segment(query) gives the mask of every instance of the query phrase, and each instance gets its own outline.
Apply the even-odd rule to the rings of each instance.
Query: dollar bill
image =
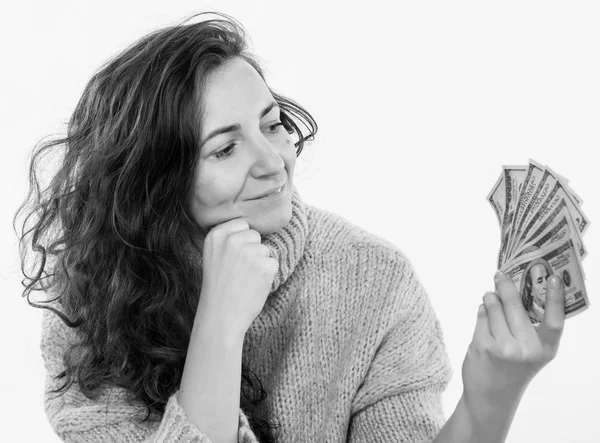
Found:
[[[534,214],[529,219],[528,223],[524,224],[519,234],[519,240],[525,239],[529,236],[530,232],[540,226],[556,207],[564,202],[574,222],[575,226],[582,235],[589,227],[589,221],[581,209],[571,198],[560,181],[556,181],[552,189],[545,200]]]
[[[549,169],[544,168],[542,175],[537,186],[529,198],[525,208],[522,213],[519,221],[511,234],[511,244],[509,245],[508,254],[512,255],[516,247],[523,238],[523,225],[528,226],[531,220],[538,215],[538,210],[540,206],[545,200],[556,182],[557,179],[554,177]]]
[[[589,225],[589,220],[581,209],[582,200],[568,184],[568,180],[548,167],[531,160],[527,166],[503,166],[502,173],[486,198],[494,209],[500,225],[501,237],[498,259],[498,268],[508,274],[520,290],[523,304],[532,322],[540,322],[544,316],[546,287],[547,279],[555,273],[562,279],[565,289],[565,312],[567,318],[585,310],[589,305],[584,282],[585,275],[581,262],[588,254],[582,239]]]
[[[506,204],[506,193],[504,173],[502,173],[496,182],[486,198],[494,210],[498,220],[499,226],[502,227],[504,217],[504,213]]]
[[[552,275],[557,275],[562,279],[565,290],[565,317],[568,318],[589,308],[589,303],[584,282],[584,277],[579,255],[571,238],[565,238],[558,242],[554,242],[508,261],[501,269],[512,279],[519,291],[525,308],[533,324],[543,320],[545,309],[547,285],[548,278]]]
[[[567,191],[570,195],[572,199],[577,205],[581,206],[583,202],[583,201],[579,195],[575,193],[575,191],[571,188],[569,184],[569,180],[565,177],[553,171],[554,174],[561,180]],[[547,165],[545,167],[549,169]]]
[[[540,164],[530,159],[527,169],[526,175],[517,200],[515,212],[509,231],[510,233],[507,243],[504,249],[504,254],[509,255],[513,247],[515,234],[518,227],[532,198],[536,192],[536,190],[544,173],[545,168]]]
[[[506,165],[502,167],[502,179],[505,188],[504,193],[504,201],[505,207],[503,215],[501,230],[501,244],[498,259],[498,268],[500,268],[504,262],[510,236],[510,231],[517,208],[518,201],[518,197],[521,192],[524,181],[528,170],[527,166]]]
[[[586,257],[587,252],[578,231],[575,227],[566,206],[563,205],[557,216],[541,230],[538,235],[529,240],[524,244],[515,252],[514,257],[518,257],[534,250],[537,250],[552,243],[560,241],[566,238],[571,238],[574,243],[576,252],[578,253],[580,261]]]
[[[569,234],[573,240],[582,261],[587,255],[587,251],[583,242],[581,234],[575,223],[564,199],[561,199],[551,213],[550,213],[530,231],[527,239],[520,243],[514,256],[518,256],[524,249],[533,245],[541,246],[540,242],[547,244],[547,240],[555,241],[560,238],[555,236],[561,229],[565,230],[564,225],[568,223]]]

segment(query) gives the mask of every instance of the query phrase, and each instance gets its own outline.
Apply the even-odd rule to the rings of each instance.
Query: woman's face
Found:
[[[190,195],[190,208],[197,223],[205,232],[216,225],[237,218],[245,219],[251,228],[264,235],[277,231],[288,223],[292,214],[291,196],[296,155],[292,138],[281,124],[280,110],[263,80],[253,67],[241,58],[233,58],[209,75],[203,94],[204,105],[202,114],[200,158]],[[275,193],[283,185],[283,190]]]

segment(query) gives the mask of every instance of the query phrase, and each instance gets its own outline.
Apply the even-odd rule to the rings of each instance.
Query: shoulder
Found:
[[[369,231],[353,223],[343,216],[322,208],[311,205],[306,205],[309,232],[308,237],[309,244],[315,249],[325,253],[329,252],[355,250],[365,252],[375,252],[394,260],[409,261],[403,253],[397,246],[388,240]]]
[[[81,339],[76,329],[68,326],[55,312],[47,308],[43,309],[41,326],[40,347],[46,366],[56,364],[62,364],[63,355],[71,348],[73,344],[79,343]],[[50,302],[43,304],[63,314],[64,310],[58,302]]]
[[[316,268],[314,273],[327,274],[326,280],[331,290],[325,294],[328,299],[334,298],[336,302],[330,305],[335,306],[336,312],[327,314],[351,325],[353,330],[364,336],[372,338],[374,343],[381,343],[393,336],[397,342],[409,345],[420,336],[437,334],[442,337],[439,323],[428,296],[410,261],[400,248],[391,242],[360,227],[341,216],[326,210],[310,206],[308,212],[310,254]]]
[[[392,285],[397,284],[402,280],[416,278],[411,262],[401,249],[390,241],[359,226],[340,215],[313,205],[306,205],[308,226],[307,253],[322,261],[342,261],[345,269],[349,267],[362,276],[376,276],[379,283],[388,282]]]

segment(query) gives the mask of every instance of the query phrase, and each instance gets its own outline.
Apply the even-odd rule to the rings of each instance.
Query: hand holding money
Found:
[[[550,169],[530,159],[529,165],[517,166],[503,166],[503,171],[487,198],[495,211],[501,228],[500,248],[497,262],[498,268],[511,278],[519,291],[523,304],[532,322],[537,323],[542,321],[546,307],[546,295],[548,280],[553,274],[562,280],[565,292],[565,319],[585,310],[589,305],[584,283],[585,276],[581,263],[587,254],[582,237],[589,225],[589,221],[581,209],[582,200],[568,185],[567,180]]]
[[[453,418],[462,408],[467,418],[460,427],[469,429],[470,441],[505,441],[512,420],[525,390],[530,382],[541,369],[554,358],[558,349],[565,321],[564,303],[564,288],[561,280],[556,276],[550,277],[544,319],[538,326],[532,325],[528,315],[521,305],[521,297],[515,283],[505,274],[498,272],[494,278],[495,291],[486,293],[483,298],[483,303],[479,308],[474,335],[462,367],[463,394]],[[447,432],[443,441],[465,441],[457,435]]]

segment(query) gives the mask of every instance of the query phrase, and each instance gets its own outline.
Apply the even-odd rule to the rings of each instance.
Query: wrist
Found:
[[[192,332],[192,336],[201,339],[206,342],[222,345],[229,347],[236,346],[243,343],[245,335],[245,331],[239,330],[239,328],[232,327],[229,323],[219,318],[201,315],[197,315],[194,321]]]
[[[496,413],[499,411],[504,411],[516,409],[520,401],[525,390],[525,387],[521,388],[514,387],[514,389],[507,389],[507,388],[483,392],[476,390],[463,389],[463,393],[461,399],[469,413],[476,419],[480,416],[486,416],[490,413]]]
[[[208,340],[225,344],[235,345],[239,343],[243,343],[247,328],[241,327],[234,321],[229,319],[222,311],[218,312],[211,308],[207,303],[203,303],[203,300],[201,296],[197,309],[193,325],[192,335],[199,335]]]
[[[457,409],[462,409],[467,422],[467,426],[470,430],[470,434],[474,436],[476,441],[487,442],[504,442],[508,433],[521,398],[522,393],[498,393],[492,397],[488,395],[481,395],[477,393],[464,391],[459,403]]]

